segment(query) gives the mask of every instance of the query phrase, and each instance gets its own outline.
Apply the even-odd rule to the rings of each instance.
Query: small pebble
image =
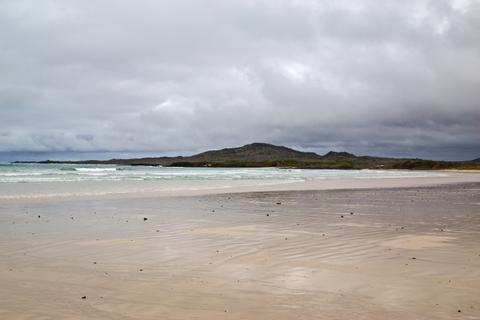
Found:
[[[145,217],[144,216],[143,220],[146,221],[149,219]]]
[[[81,299],[86,299],[86,296],[82,296]]]

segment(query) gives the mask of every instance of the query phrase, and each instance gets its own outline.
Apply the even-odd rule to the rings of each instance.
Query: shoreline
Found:
[[[181,197],[226,194],[269,192],[310,191],[345,190],[376,189],[411,188],[416,187],[431,187],[441,185],[473,183],[480,182],[480,172],[476,172],[469,174],[460,171],[459,175],[446,177],[406,177],[384,178],[358,178],[313,180],[301,181],[286,181],[282,183],[277,183],[258,185],[219,187],[195,189],[131,190],[126,191],[69,193],[46,194],[11,196],[0,196],[0,203],[42,202],[55,201],[82,200],[105,198],[107,199],[130,198],[169,197]]]

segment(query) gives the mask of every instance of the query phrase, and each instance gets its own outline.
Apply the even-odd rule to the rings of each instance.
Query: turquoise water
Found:
[[[62,164],[0,164],[0,198],[8,198],[67,194],[91,194],[148,191],[177,190],[192,190],[286,183],[310,180],[394,178],[448,176],[448,173],[428,171],[398,171],[376,170],[311,170],[267,168],[181,168],[136,166],[94,165]]]

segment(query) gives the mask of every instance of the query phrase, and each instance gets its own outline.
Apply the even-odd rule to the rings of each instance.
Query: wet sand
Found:
[[[465,183],[434,186],[405,186],[400,188],[300,191],[276,191],[243,193],[172,196],[74,198],[38,201],[0,201],[0,319],[353,319],[480,319],[480,183]]]

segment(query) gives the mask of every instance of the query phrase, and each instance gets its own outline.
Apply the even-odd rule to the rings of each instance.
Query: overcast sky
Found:
[[[480,1],[476,0],[381,0],[324,1],[302,0],[200,0],[196,1],[122,0],[0,0],[0,151],[19,155],[28,152],[85,153],[126,152],[130,154],[187,154],[213,148],[236,146],[256,141],[267,142],[323,153],[331,149],[365,154],[395,156],[414,156],[439,159],[469,159],[480,157]]]

